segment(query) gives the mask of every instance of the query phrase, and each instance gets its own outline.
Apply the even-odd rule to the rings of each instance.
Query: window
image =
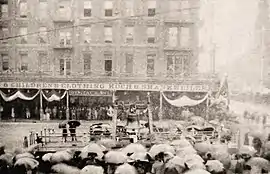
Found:
[[[67,18],[65,17],[70,17],[71,15],[71,1],[69,0],[60,0],[58,6],[58,16],[60,17]]]
[[[155,27],[148,27],[147,30],[147,42],[150,43],[155,43]]]
[[[44,44],[47,43],[47,31],[46,33],[47,29],[46,27],[40,27],[39,30],[39,42],[40,44]]]
[[[85,27],[84,30],[84,43],[90,43],[91,39],[91,27]]]
[[[148,1],[148,16],[151,17],[155,16],[156,12],[156,1]]]
[[[133,0],[125,0],[126,16],[134,16],[134,4]]]
[[[20,40],[21,42],[19,43],[23,44],[27,44],[27,28],[25,27],[21,27],[19,31],[20,35],[19,33],[20,37],[21,35]]]
[[[9,69],[9,58],[7,54],[2,54],[1,58],[2,56],[2,70],[5,71]]]
[[[41,72],[45,72],[45,73],[50,71],[50,62],[48,58],[48,54],[45,52],[40,52],[38,53],[40,65],[38,66],[40,66],[40,70]]]
[[[181,3],[181,9],[184,9],[180,12],[182,12],[181,15],[182,13],[182,17],[184,20],[188,20],[190,16],[189,17],[190,13],[190,9],[189,11],[190,5],[188,0],[182,0]]]
[[[25,2],[19,2],[19,12],[20,18],[27,18],[27,3]]]
[[[60,31],[60,46],[65,46],[73,44],[72,43],[71,32],[69,31]]]
[[[112,43],[112,27],[110,26],[105,26],[104,29],[105,39],[105,43]]]
[[[182,47],[189,47],[190,45],[190,28],[185,27],[181,27],[180,38],[180,43]]]
[[[9,32],[8,28],[3,27],[2,30],[2,34],[1,38],[7,38],[9,36]],[[8,39],[4,39],[0,42],[3,44],[7,44],[8,43]]]
[[[180,75],[184,75],[188,72],[187,70],[188,66],[187,64],[188,60],[188,56],[184,55],[167,55],[167,69],[168,75],[174,75],[178,76]]]
[[[92,2],[89,0],[85,0],[84,3],[84,17],[91,17],[92,13]]]
[[[8,17],[8,5],[6,4],[2,4],[1,7],[1,17],[4,18]]]
[[[147,76],[151,76],[154,75],[155,65],[155,59],[156,55],[152,54],[148,55],[147,56]]]
[[[48,4],[46,0],[40,0],[39,3],[39,9],[38,14],[40,18],[40,19],[44,19],[47,18],[48,14],[47,11],[48,13]]]
[[[105,1],[104,4],[105,16],[108,17],[112,17],[113,15],[113,1]]]
[[[112,76],[112,54],[110,53],[106,53],[105,55],[104,53],[105,64],[104,68],[105,70],[105,74],[108,76]]]
[[[84,74],[86,75],[90,73],[91,71],[91,54],[90,53],[86,53],[83,55],[84,63]]]
[[[176,27],[172,27],[170,28],[169,29],[169,46],[172,47],[176,47],[178,43],[178,36],[177,38],[178,34],[178,28]]]
[[[133,72],[133,55],[131,54],[126,54],[126,73],[132,74]]]
[[[60,59],[60,75],[70,75],[71,73],[71,63],[69,59]]]
[[[22,53],[21,55],[20,53],[21,61],[21,71],[28,71],[28,54],[26,53]]]
[[[134,27],[132,26],[126,26],[125,30],[126,32],[126,43],[133,43],[134,33]]]
[[[176,0],[170,0],[169,2],[169,6],[170,14],[169,12],[170,17],[178,17],[180,6],[180,1]]]

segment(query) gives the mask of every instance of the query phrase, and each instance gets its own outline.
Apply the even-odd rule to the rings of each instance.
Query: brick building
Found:
[[[42,89],[68,89],[101,90],[162,91],[169,91],[192,92],[195,85],[204,85],[208,87],[196,87],[195,92],[206,92],[212,83],[211,79],[203,77],[197,75],[198,51],[198,35],[199,1],[194,0],[78,0],[11,0],[1,6],[1,23],[0,38],[2,38],[0,46],[0,61],[1,81],[0,88]],[[144,87],[150,84],[160,85],[158,87]],[[113,88],[111,83],[116,83]],[[179,85],[171,88],[172,85]]]

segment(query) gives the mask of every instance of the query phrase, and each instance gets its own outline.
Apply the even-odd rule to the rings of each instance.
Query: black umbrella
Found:
[[[69,126],[72,127],[78,127],[82,124],[78,121],[76,120],[72,120],[68,121]]]

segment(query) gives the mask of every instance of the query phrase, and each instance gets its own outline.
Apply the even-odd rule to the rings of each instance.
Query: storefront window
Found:
[[[2,56],[2,70],[5,71],[9,69],[9,59],[7,54],[2,54],[1,58]]]
[[[24,53],[20,55],[21,59],[21,71],[28,71],[28,54],[26,53]]]
[[[89,0],[85,0],[84,3],[84,17],[91,17],[92,13],[92,2]]]
[[[90,53],[86,53],[83,55],[84,63],[84,74],[87,75],[91,72],[91,54]]]
[[[126,73],[131,74],[133,73],[133,55],[131,54],[126,54]]]
[[[155,58],[157,56],[153,55],[148,55],[147,58],[147,76],[151,76],[154,75],[154,72]]]

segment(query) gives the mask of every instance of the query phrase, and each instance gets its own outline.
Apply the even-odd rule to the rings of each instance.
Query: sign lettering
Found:
[[[142,91],[176,91],[182,92],[180,91],[191,92],[208,92],[210,89],[209,85],[193,85],[179,84],[181,85],[173,84],[151,84],[143,83],[145,84],[135,83],[126,83],[128,84],[120,83],[56,83],[36,82],[0,82],[0,88],[14,88],[35,89],[58,89],[79,90],[110,90],[108,91],[115,90],[121,90]]]

